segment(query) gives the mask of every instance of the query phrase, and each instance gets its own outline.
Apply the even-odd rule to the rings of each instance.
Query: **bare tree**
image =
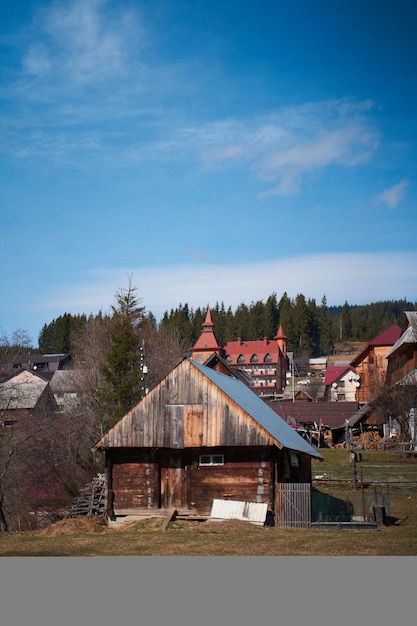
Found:
[[[380,412],[384,417],[384,421],[390,425],[390,430],[396,425],[399,430],[399,436],[402,441],[407,441],[416,440],[416,431],[415,416],[417,408],[417,379],[415,375],[404,378],[392,385],[383,387],[372,403],[376,410]]]
[[[185,350],[177,339],[173,338],[165,328],[158,329],[151,319],[147,318],[142,325],[141,334],[145,352],[144,357],[148,372],[147,387],[151,388],[156,385],[159,381],[173,369],[186,354]]]

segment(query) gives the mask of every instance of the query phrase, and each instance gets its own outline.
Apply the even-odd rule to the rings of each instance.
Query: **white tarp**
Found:
[[[264,525],[267,513],[267,503],[261,503],[237,501],[214,499],[212,504],[211,517],[212,520],[217,520],[236,519],[249,522],[260,525]]]

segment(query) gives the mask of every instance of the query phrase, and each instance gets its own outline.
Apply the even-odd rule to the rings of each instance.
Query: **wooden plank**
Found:
[[[174,508],[173,508],[169,510],[161,526],[161,530],[165,530],[171,521],[175,518],[177,514],[177,510]]]

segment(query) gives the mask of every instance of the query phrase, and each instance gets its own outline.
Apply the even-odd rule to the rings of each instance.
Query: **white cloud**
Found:
[[[131,9],[106,0],[76,0],[46,6],[38,13],[23,59],[24,74],[14,85],[5,85],[4,90],[13,107],[13,119],[1,121],[7,128],[7,150],[19,157],[44,159],[58,166],[87,167],[130,167],[162,161],[176,163],[180,161],[194,169],[199,162],[202,170],[228,167],[252,176],[258,182],[260,195],[296,194],[311,175],[331,166],[348,167],[367,163],[378,145],[379,132],[371,118],[373,104],[370,100],[356,101],[346,99],[311,102],[296,106],[289,106],[246,118],[228,118],[219,112],[216,120],[197,119],[195,110],[189,111],[186,96],[192,89],[201,99],[207,86],[200,77],[205,75],[193,60],[168,65],[158,61],[157,39],[143,25],[137,5],[133,4]],[[43,130],[37,137],[30,134],[34,128]],[[175,104],[181,96],[181,113]],[[30,120],[27,114],[30,101]]]
[[[60,84],[71,83],[91,84],[109,78],[116,77],[127,70],[131,48],[137,45],[140,29],[134,13],[127,10],[107,11],[108,0],[76,0],[71,3],[54,4],[44,8],[38,14],[36,24],[36,40],[31,46],[24,59],[24,66],[27,71],[38,76],[45,76],[47,69],[51,77],[58,78]]]
[[[249,305],[253,301],[264,300],[275,291],[279,299],[285,290],[291,299],[301,292],[307,298],[314,298],[318,305],[325,294],[328,305],[341,305],[347,300],[349,304],[367,304],[375,301],[408,298],[413,301],[417,300],[417,252],[395,252],[391,253],[348,253],[328,254],[273,260],[257,263],[221,265],[205,264],[184,265],[153,268],[135,268],[127,270],[98,271],[84,280],[84,284],[68,287],[61,293],[47,294],[37,308],[43,310],[44,317],[49,310],[51,319],[65,311],[84,313],[107,311],[113,303],[116,291],[127,286],[130,274],[144,306],[158,318],[166,311],[186,303],[191,307],[195,308],[222,302],[233,309],[243,302]]]
[[[374,204],[386,204],[390,208],[396,208],[400,203],[405,195],[405,191],[409,183],[408,179],[402,179],[399,183],[385,190],[374,199]]]

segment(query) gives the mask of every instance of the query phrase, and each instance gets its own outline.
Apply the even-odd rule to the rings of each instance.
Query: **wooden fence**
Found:
[[[309,483],[276,483],[275,516],[275,526],[284,527],[307,528],[311,528],[311,487]]]

